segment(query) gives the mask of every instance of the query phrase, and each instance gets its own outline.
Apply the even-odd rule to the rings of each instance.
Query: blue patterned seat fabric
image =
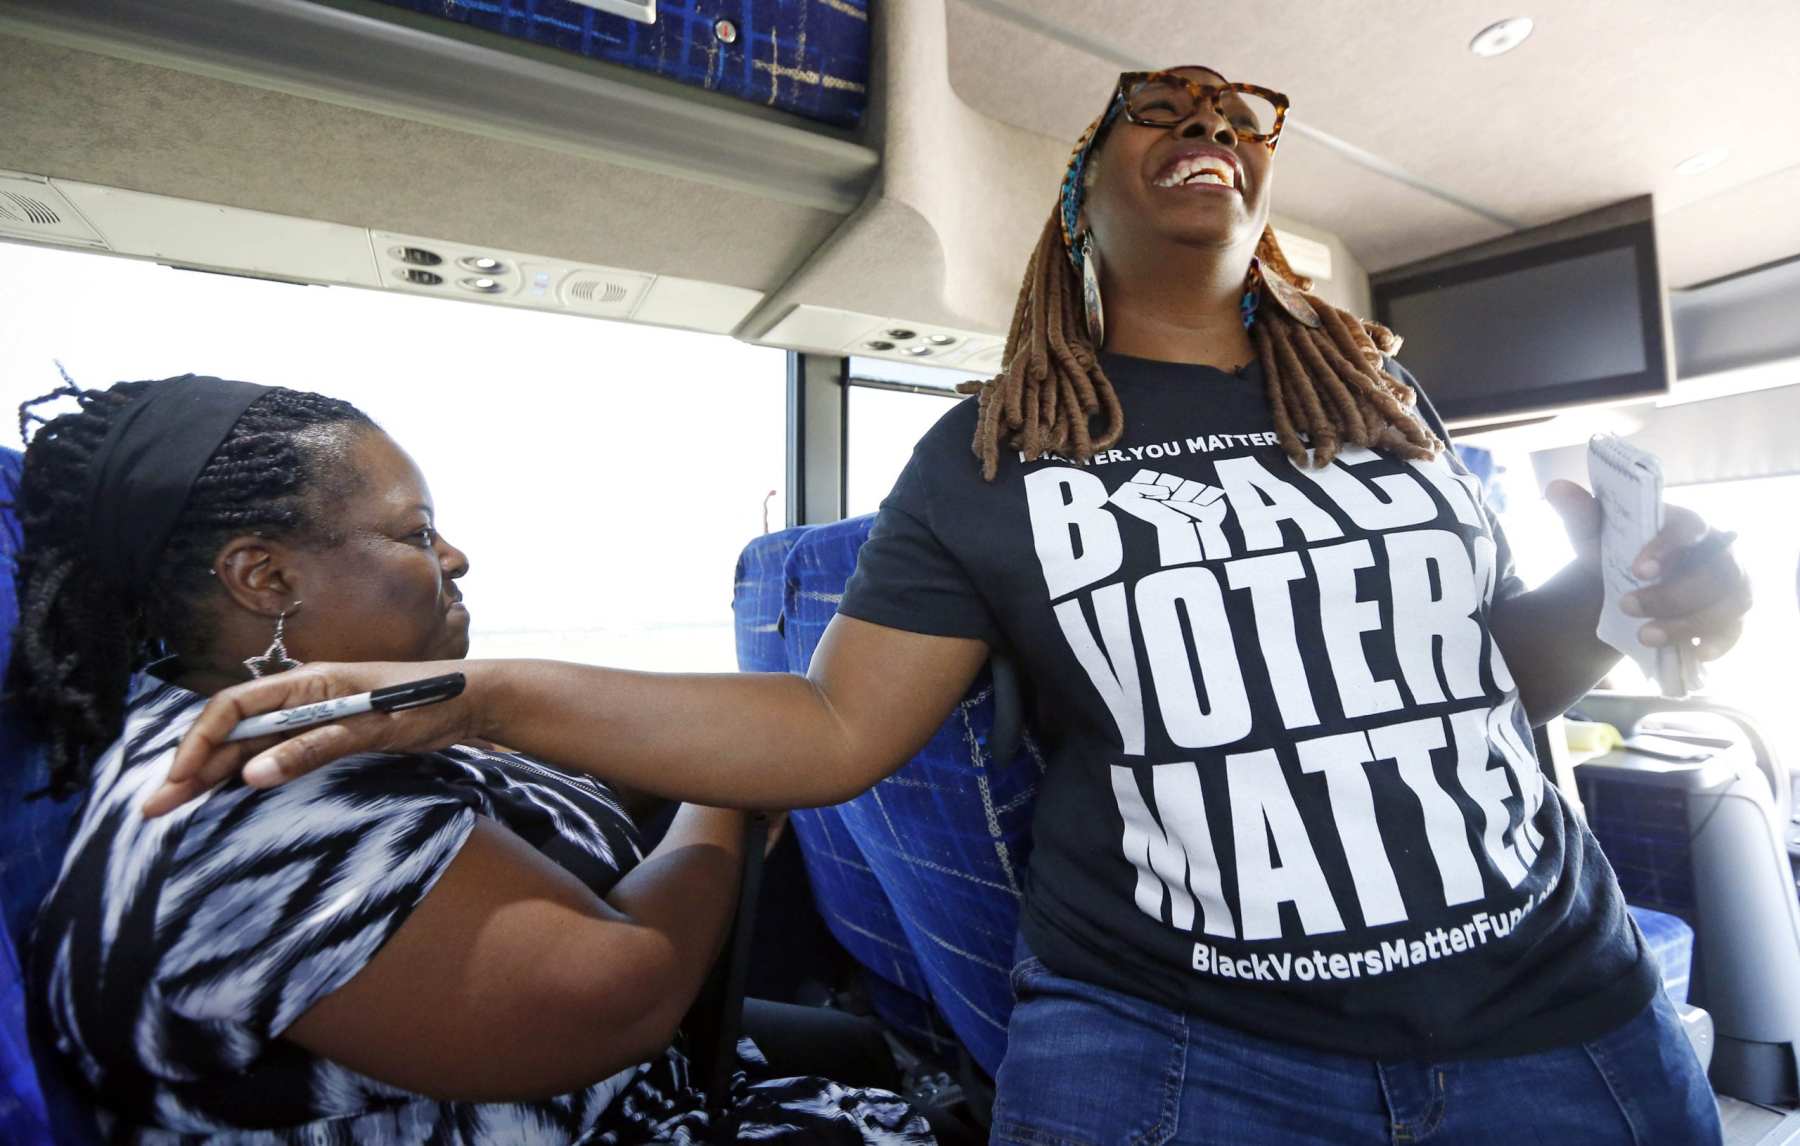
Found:
[[[53,1073],[40,1071],[29,1035],[22,965],[32,914],[56,877],[77,801],[26,798],[47,785],[48,775],[41,751],[31,742],[8,705],[0,708],[0,861],[0,1082],[0,1141],[11,1146],[48,1146],[52,1141],[67,1146],[98,1140],[97,1127],[69,1088]],[[0,449],[0,669],[9,661],[19,612],[13,582],[21,538],[12,508],[21,459],[16,451]]]
[[[657,0],[656,23],[648,24],[565,0],[381,0],[388,4],[656,75],[842,128],[856,127],[866,106],[871,42],[867,0]],[[729,20],[733,34],[729,42],[716,32],[720,20]]]
[[[929,987],[884,891],[834,807],[795,810],[790,817],[818,909],[832,935],[869,974],[865,986],[875,1012],[895,1030],[932,1049],[942,1051],[951,1046],[929,1001]],[[750,543],[740,555],[735,576],[733,602],[738,666],[746,672],[789,672],[789,655],[782,618],[786,561],[795,541],[809,530],[803,527],[765,535]]]
[[[1686,794],[1674,789],[1606,782],[1577,768],[1577,781],[1590,829],[1598,839],[1647,941],[1658,957],[1666,989],[1675,1002],[1685,1002],[1688,991],[1694,944],[1693,922],[1698,919]]]
[[[995,718],[991,683],[985,673],[944,726],[912,761],[869,791],[834,809],[881,889],[922,972],[931,1000],[973,1059],[991,1075],[1001,1060],[1012,999],[1009,977],[1029,841],[1032,806],[1044,765],[1028,735],[1011,761],[995,762],[987,749]],[[810,529],[795,541],[786,561],[785,632],[790,670],[803,673],[839,602],[874,518],[865,516]],[[871,915],[887,928],[884,911],[864,898],[831,900],[829,910],[870,931]]]
[[[1658,961],[1665,989],[1673,1001],[1684,1004],[1688,996],[1695,934],[1693,928],[1680,917],[1631,904],[1629,911],[1638,924]]]

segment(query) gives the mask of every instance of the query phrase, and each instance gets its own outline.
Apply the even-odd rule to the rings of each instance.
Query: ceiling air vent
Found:
[[[109,245],[86,221],[78,210],[46,180],[32,176],[0,172],[0,236],[20,237],[45,242],[80,245],[105,249]]]
[[[626,298],[629,292],[625,286],[613,281],[594,279],[582,279],[575,282],[568,290],[571,299],[583,304],[592,305],[613,306]]]
[[[11,191],[0,191],[0,217],[14,224],[30,224],[38,226],[53,226],[61,222],[62,218],[51,205],[41,200]]]
[[[648,276],[585,268],[572,271],[562,282],[559,291],[563,304],[569,309],[596,316],[624,318],[629,317],[650,281]]]

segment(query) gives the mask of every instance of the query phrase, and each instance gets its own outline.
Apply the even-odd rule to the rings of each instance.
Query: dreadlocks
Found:
[[[85,786],[93,761],[120,734],[130,675],[157,654],[163,636],[179,633],[190,643],[210,638],[200,604],[209,592],[211,562],[226,540],[244,534],[329,541],[327,508],[351,488],[324,426],[375,426],[369,418],[348,403],[308,393],[275,388],[251,404],[197,478],[162,557],[156,579],[126,599],[110,588],[94,566],[84,531],[94,455],[119,413],[154,382],[124,382],[102,391],[83,391],[71,383],[20,406],[21,438],[34,421],[42,425],[25,450],[23,469],[13,501],[24,535],[16,579],[19,619],[6,686],[48,750],[51,794],[62,798]],[[34,407],[71,396],[81,408],[47,420]]]
[[[1346,444],[1384,449],[1407,458],[1432,458],[1441,445],[1412,411],[1417,398],[1408,385],[1385,372],[1383,355],[1397,353],[1402,341],[1384,326],[1360,319],[1311,295],[1312,281],[1292,270],[1268,228],[1258,243],[1254,280],[1261,298],[1251,330],[1279,443],[1295,464],[1324,467]],[[1065,197],[1047,221],[1029,261],[1009,329],[1002,373],[988,382],[964,382],[958,389],[979,395],[979,415],[972,447],[986,480],[994,480],[1003,445],[1034,458],[1048,452],[1083,462],[1119,441],[1124,429],[1124,410],[1098,359],[1084,320],[1080,283],[1070,257],[1069,188],[1081,181],[1088,146],[1104,121],[1096,121],[1078,144],[1065,183]]]

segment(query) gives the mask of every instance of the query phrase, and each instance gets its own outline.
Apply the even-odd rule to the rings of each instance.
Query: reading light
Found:
[[[480,293],[496,294],[504,289],[503,284],[494,278],[482,276],[461,279],[459,284],[468,289]]]
[[[429,267],[441,264],[443,260],[440,256],[433,252],[422,248],[409,246],[391,248],[390,254],[397,259],[405,263],[417,266]]]
[[[1495,23],[1483,29],[1470,41],[1469,50],[1477,56],[1489,58],[1501,55],[1517,47],[1529,37],[1534,27],[1533,22],[1529,17],[1517,17]]]
[[[488,256],[470,256],[461,260],[463,266],[471,270],[479,272],[485,275],[504,271],[505,265],[501,260]]]
[[[957,341],[954,336],[943,334],[932,334],[927,337],[927,341],[936,346],[948,346],[953,344]]]
[[[1721,164],[1729,155],[1729,148],[1719,147],[1688,157],[1676,165],[1675,171],[1684,176],[1696,176],[1711,170]]]
[[[933,352],[932,348],[927,346],[914,346],[905,348],[904,353],[910,356],[917,357],[923,357],[931,355]]]

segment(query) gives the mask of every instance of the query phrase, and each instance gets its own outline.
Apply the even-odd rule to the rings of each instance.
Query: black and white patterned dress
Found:
[[[635,828],[609,792],[595,781],[563,774],[516,755],[459,748],[424,755],[354,757],[262,793],[233,783],[160,819],[144,820],[138,809],[167,773],[175,748],[204,698],[147,676],[134,685],[123,736],[100,760],[56,884],[39,914],[32,941],[32,976],[42,1019],[69,1066],[96,1094],[112,1137],[149,1146],[344,1146],[697,1142],[736,1138],[779,1142],[930,1143],[925,1124],[896,1096],[807,1078],[739,1084],[724,1122],[711,1121],[678,1049],[555,1100],[521,1103],[456,1103],[424,1097],[353,1072],[279,1037],[313,1003],[350,980],[430,890],[482,815],[490,816],[602,895],[641,858]]]

